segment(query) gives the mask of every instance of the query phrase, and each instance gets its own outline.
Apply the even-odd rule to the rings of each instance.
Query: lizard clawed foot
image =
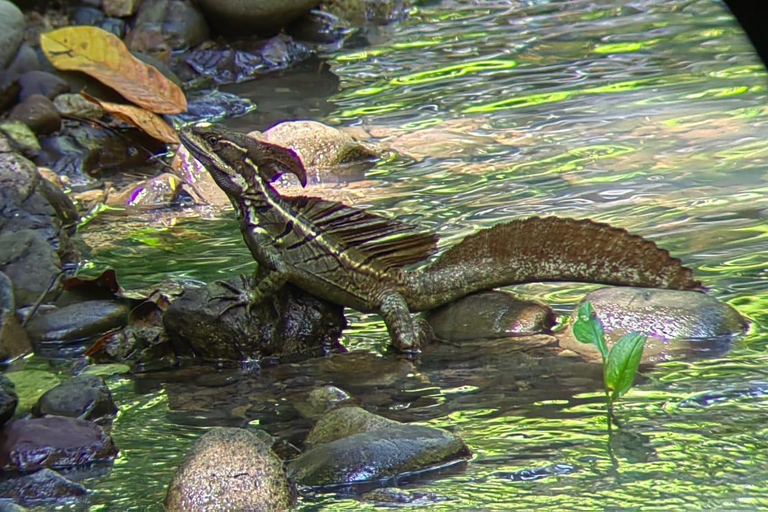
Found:
[[[239,288],[225,281],[217,281],[218,285],[232,292],[231,294],[222,294],[211,297],[208,301],[220,300],[231,301],[217,316],[218,320],[231,310],[240,307],[245,307],[247,316],[251,315],[253,309],[259,302],[253,292],[246,288]],[[243,278],[243,283],[247,288],[247,280]]]

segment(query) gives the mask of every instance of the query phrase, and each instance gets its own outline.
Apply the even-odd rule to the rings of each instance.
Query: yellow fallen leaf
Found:
[[[180,88],[168,79],[154,67],[143,62],[133,56],[118,37],[97,27],[81,26],[74,26],[51,31],[40,36],[41,47],[49,60],[57,69],[80,71],[93,77],[116,90],[128,100],[155,113],[170,114],[185,112],[187,108],[186,98]]]
[[[159,116],[149,111],[137,106],[114,103],[100,100],[85,93],[80,93],[88,100],[101,106],[105,111],[122,120],[142,130],[152,137],[166,143],[179,143],[179,139],[176,131]]]

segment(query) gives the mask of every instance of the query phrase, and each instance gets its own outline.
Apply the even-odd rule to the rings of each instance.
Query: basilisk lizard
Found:
[[[339,203],[312,197],[289,197],[280,195],[270,183],[288,171],[306,185],[306,171],[294,151],[257,140],[216,125],[186,127],[180,131],[181,142],[209,172],[235,208],[245,241],[264,276],[253,290],[246,292],[237,304],[258,303],[288,282],[317,296],[360,311],[380,313],[397,350],[416,354],[431,332],[411,313],[430,310],[474,292],[520,283],[551,281],[572,281],[681,290],[702,288],[687,267],[650,241],[600,222],[554,217],[535,217],[498,224],[469,236],[424,267],[410,270],[405,267],[424,261],[436,252],[437,234],[420,231],[418,227]]]

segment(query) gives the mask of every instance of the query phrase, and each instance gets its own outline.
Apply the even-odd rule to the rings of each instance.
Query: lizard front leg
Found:
[[[239,307],[247,307],[248,314],[257,305],[267,298],[275,293],[286,283],[287,279],[285,273],[274,270],[260,268],[255,275],[256,283],[256,287],[250,287],[246,279],[243,279],[244,285],[241,290],[225,282],[218,283],[233,292],[234,295],[220,295],[211,298],[213,299],[234,301],[225,307],[219,314],[219,318],[230,310]]]
[[[387,327],[388,331],[396,349],[410,355],[416,355],[420,353],[420,347],[424,345],[430,341],[432,334],[428,324],[420,319],[414,319],[403,296],[395,292],[387,292],[380,303],[380,313]]]

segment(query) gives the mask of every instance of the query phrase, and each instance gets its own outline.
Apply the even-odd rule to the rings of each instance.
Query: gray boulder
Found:
[[[356,434],[393,426],[400,423],[369,412],[359,407],[351,406],[337,408],[323,416],[314,426],[304,441],[308,448],[331,442]]]
[[[438,338],[447,341],[460,341],[485,338],[493,338],[550,333],[556,321],[554,313],[548,306],[535,301],[521,300],[511,293],[500,291],[486,291],[467,296],[427,313],[426,318]]]
[[[88,420],[96,421],[110,418],[116,414],[118,410],[113,400],[109,389],[99,375],[87,375],[76,376],[49,390],[39,399],[32,412],[36,416],[51,415],[73,417]]]
[[[168,489],[165,502],[166,511],[172,512],[205,510],[210,511],[250,511],[275,512],[288,510],[295,502],[295,495],[285,476],[281,462],[260,437],[244,429],[228,428],[215,428],[199,438],[175,474]]]
[[[16,309],[12,281],[2,272],[0,272],[0,361],[4,362],[15,359],[31,351],[31,344],[26,331],[21,325],[16,314]]]
[[[24,17],[22,13],[14,3],[6,0],[0,0],[0,70],[9,65],[14,58],[21,44],[25,27]]]
[[[729,305],[701,292],[621,287],[610,287],[596,290],[588,294],[574,310],[569,327],[558,338],[561,346],[591,358],[599,359],[599,353],[593,345],[583,344],[576,340],[571,329],[579,308],[584,302],[590,302],[606,333],[606,341],[610,347],[622,336],[630,332],[638,332],[648,336],[643,355],[643,362],[649,363],[667,360],[676,356],[701,350],[722,351],[733,336],[743,333],[748,326],[748,321]]]

